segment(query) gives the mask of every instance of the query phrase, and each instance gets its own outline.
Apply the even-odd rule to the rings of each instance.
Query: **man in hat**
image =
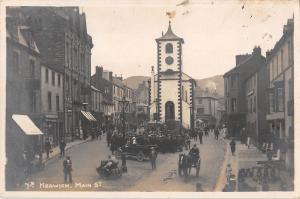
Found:
[[[64,140],[65,139],[62,139],[59,146],[60,150],[60,158],[64,157],[65,155],[65,150],[66,144]]]
[[[47,137],[45,144],[45,149],[47,158],[48,160],[49,156],[51,148],[51,144],[48,138]]]
[[[196,144],[194,144],[192,149],[190,150],[189,155],[192,157],[193,163],[194,164],[198,161],[200,157],[200,153],[199,149]]]
[[[67,181],[69,177],[69,183],[72,183],[72,162],[70,158],[70,156],[67,156],[63,163],[64,178],[65,184]]]
[[[157,153],[154,147],[151,147],[150,150],[150,159],[152,170],[155,170],[156,169],[156,165]]]
[[[233,156],[235,153],[236,148],[236,144],[233,138],[231,142],[230,141],[230,146],[232,154]]]

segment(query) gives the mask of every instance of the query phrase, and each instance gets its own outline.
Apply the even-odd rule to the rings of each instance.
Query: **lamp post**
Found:
[[[68,109],[67,111],[67,115],[68,127],[68,133],[70,128],[69,127],[71,124],[71,132],[72,130],[71,135],[71,141],[75,140],[74,139],[73,132],[73,120],[72,116],[73,112],[72,109]],[[71,122],[70,122],[69,118],[71,118]]]
[[[82,106],[83,106],[85,111],[87,111],[87,107],[88,103],[86,102],[82,102]]]
[[[122,109],[122,121],[123,133],[122,131],[123,135],[123,139],[125,140],[125,133],[126,129],[125,122],[125,110],[127,107],[129,103],[128,99],[127,101],[124,95],[121,101],[118,102],[121,103]]]
[[[193,106],[192,105],[188,108],[190,108],[190,122],[192,133],[194,133],[194,117],[193,110]]]
[[[156,98],[154,102],[155,103],[156,111],[156,116],[155,120],[156,124],[156,128],[157,128],[158,120],[159,119],[158,114],[158,99]]]

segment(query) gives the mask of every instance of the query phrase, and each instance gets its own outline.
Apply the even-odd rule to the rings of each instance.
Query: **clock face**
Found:
[[[170,56],[168,56],[168,58],[167,56],[165,60],[166,64],[171,65],[174,61],[174,59]]]

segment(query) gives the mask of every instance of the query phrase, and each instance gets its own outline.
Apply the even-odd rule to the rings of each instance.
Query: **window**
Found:
[[[45,71],[45,82],[48,83],[49,81],[49,72],[47,68]]]
[[[231,112],[236,112],[237,101],[236,98],[232,98],[231,101]]]
[[[13,72],[18,72],[19,68],[19,54],[18,53],[14,51],[13,54],[13,64],[12,62],[13,68]]]
[[[34,78],[35,76],[35,64],[34,60],[30,60],[30,77]]]
[[[187,91],[185,91],[185,99],[186,103],[188,98],[187,97]]]
[[[70,64],[70,53],[69,55],[70,51],[70,45],[67,41],[66,46],[66,65],[69,66]]]
[[[32,107],[31,108],[32,112],[34,112],[35,114],[36,110],[36,94],[34,91],[32,94],[32,104],[31,102]]]
[[[283,88],[278,88],[277,91],[277,101],[278,99],[277,103],[277,107],[278,105],[277,110],[280,112],[284,111],[283,110],[283,105],[284,107],[283,103],[284,99],[283,98]]]
[[[288,84],[288,94],[289,100],[293,100],[293,88],[292,81],[293,80],[289,79]]]
[[[166,51],[165,49],[166,53],[173,53],[173,45],[171,43],[167,43],[166,46]]]
[[[293,55],[292,56],[293,51],[292,53],[292,47],[290,39],[288,42],[288,61],[289,67],[292,63],[292,59]]]
[[[69,86],[69,76],[67,75],[65,76],[65,80],[66,84],[65,82],[66,88],[66,90],[68,96],[70,91]]]
[[[59,97],[60,96],[56,95],[56,111],[58,112],[60,109],[60,104]]]
[[[270,75],[269,73],[270,77],[270,80],[273,80],[273,63],[271,60],[269,67],[270,65]]]
[[[253,106],[253,111],[255,114],[256,110],[256,96],[254,96],[253,101],[254,99]]]
[[[94,93],[95,95],[95,109],[97,109],[97,108],[98,103],[97,105],[98,98],[97,100],[98,96],[96,92]]]
[[[274,94],[273,93],[269,93],[269,113],[273,113],[274,111]]]
[[[81,64],[80,71],[83,71],[84,66],[84,62],[85,58],[83,53],[81,53]]]
[[[236,75],[232,75],[231,78],[231,88],[232,88],[236,87],[236,83],[237,79]]]
[[[278,58],[278,54],[276,57],[276,76],[278,76],[279,72],[279,67]]]
[[[51,92],[48,92],[48,110],[51,111],[52,109],[52,103],[51,99],[52,97]]]
[[[58,87],[60,87],[61,83],[60,74],[57,75],[58,83]]]
[[[204,108],[197,108],[197,114],[204,114]]]
[[[202,98],[199,98],[198,100],[198,104],[202,104],[203,102],[202,103]]]
[[[284,56],[283,49],[281,49],[281,67],[280,68],[282,73],[284,66]]]
[[[249,112],[252,113],[253,107],[253,101],[251,97],[250,100],[250,105]]]
[[[52,85],[55,85],[55,71],[52,71]]]

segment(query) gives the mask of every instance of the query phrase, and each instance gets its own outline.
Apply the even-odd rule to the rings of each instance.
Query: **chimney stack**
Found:
[[[109,81],[113,82],[112,81],[113,77],[113,72],[110,71],[109,74]]]
[[[256,55],[261,55],[261,50],[260,46],[255,46],[253,50],[253,53],[251,54]]]

